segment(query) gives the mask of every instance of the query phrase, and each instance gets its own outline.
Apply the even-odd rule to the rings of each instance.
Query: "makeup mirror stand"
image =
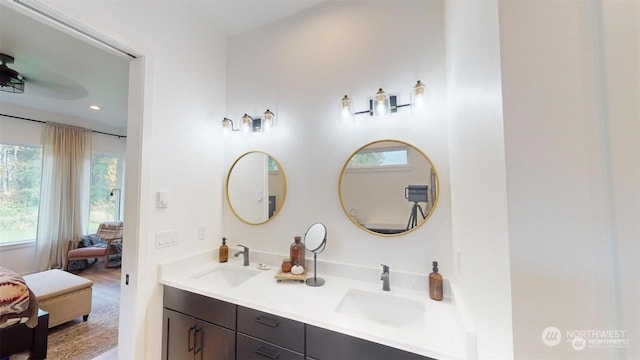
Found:
[[[308,286],[317,287],[324,285],[325,281],[324,279],[320,278],[317,277],[317,253],[323,251],[325,246],[327,242],[323,243],[322,249],[319,249],[313,250],[314,256],[314,276],[307,279],[306,278],[306,283]]]
[[[309,228],[305,234],[305,247],[310,251],[314,253],[314,276],[306,279],[305,283],[309,286],[316,287],[324,286],[325,280],[317,277],[317,254],[322,252],[325,248],[327,239],[326,238],[327,233],[326,228],[323,223],[315,223]]]

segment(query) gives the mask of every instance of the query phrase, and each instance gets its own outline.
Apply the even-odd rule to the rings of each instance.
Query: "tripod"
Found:
[[[419,202],[414,202],[407,225],[407,230],[413,229],[414,227],[418,225],[418,210],[419,210],[423,220],[426,218],[423,211],[421,206],[417,203]]]

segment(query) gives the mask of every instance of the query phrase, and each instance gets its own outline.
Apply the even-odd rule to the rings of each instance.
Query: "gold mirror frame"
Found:
[[[338,184],[338,192],[341,206],[345,214],[354,225],[368,233],[379,236],[388,237],[397,237],[409,234],[426,224],[435,211],[439,202],[440,194],[439,177],[438,172],[433,162],[423,151],[414,145],[404,141],[393,139],[382,139],[365,144],[352,153],[347,159],[342,167],[339,177]],[[410,229],[397,233],[390,234],[378,232],[368,229],[358,222],[350,213],[351,210],[346,207],[343,195],[343,178],[348,165],[352,158],[366,148],[385,142],[393,142],[414,150],[423,157],[427,164],[432,170],[434,178],[433,182],[435,185],[435,198],[428,214],[425,214],[424,220]]]
[[[266,223],[276,217],[284,205],[287,193],[287,181],[285,172],[280,162],[270,154],[262,151],[249,151],[239,156],[231,166],[227,174],[225,186],[225,193],[228,205],[235,217],[242,222],[249,225],[258,225]],[[234,169],[241,160],[247,156],[252,154],[262,154],[273,160],[277,164],[279,173],[282,177],[282,199],[279,201],[280,205],[276,207],[272,215],[263,221],[255,222],[249,221],[238,213],[231,200],[230,189],[230,182],[232,179],[232,174]],[[263,197],[268,203],[269,193],[265,196],[263,193]]]

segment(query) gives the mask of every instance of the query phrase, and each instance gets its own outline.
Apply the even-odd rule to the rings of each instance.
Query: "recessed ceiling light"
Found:
[[[100,110],[100,107],[96,105],[92,105],[88,107],[91,109],[94,110]]]

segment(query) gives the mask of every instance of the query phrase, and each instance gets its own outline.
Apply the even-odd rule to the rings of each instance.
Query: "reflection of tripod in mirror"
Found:
[[[418,211],[419,211],[422,217],[423,221],[426,217],[421,207],[416,200],[414,202],[407,225],[407,230],[413,229],[414,227],[418,225]]]

